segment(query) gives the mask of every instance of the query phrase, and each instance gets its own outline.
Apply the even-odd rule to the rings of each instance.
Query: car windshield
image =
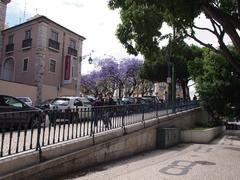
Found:
[[[82,102],[84,106],[91,106],[91,102],[89,100],[85,99],[81,99],[81,103]]]
[[[68,105],[70,100],[67,98],[55,98],[57,99],[53,100],[54,101],[50,104],[54,105],[67,106]]]
[[[18,100],[11,97],[6,96],[4,97],[0,97],[0,103],[1,101],[0,105],[2,106],[6,106],[19,107],[23,107],[23,103],[19,101]]]
[[[18,97],[18,99],[24,102],[29,102],[31,101],[27,98],[23,97]]]

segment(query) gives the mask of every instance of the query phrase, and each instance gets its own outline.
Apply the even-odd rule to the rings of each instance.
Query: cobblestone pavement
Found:
[[[240,179],[240,173],[239,169],[240,165],[240,136],[235,134],[236,135],[226,135],[216,140],[210,144],[182,144],[166,150],[156,150],[151,152],[145,153],[118,161],[106,164],[80,172],[61,178],[62,179],[69,179],[92,180],[98,179],[99,180],[184,180],[188,179],[195,180],[236,180]]]

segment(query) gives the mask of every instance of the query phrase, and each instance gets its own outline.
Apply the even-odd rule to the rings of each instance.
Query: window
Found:
[[[26,72],[28,69],[28,58],[24,58],[26,59],[23,59],[23,72]]]
[[[73,49],[76,49],[76,41],[71,39],[70,42],[70,43],[69,47]]]
[[[27,30],[26,32],[25,30],[25,41],[27,39],[31,39],[31,30]]]
[[[23,103],[16,99],[11,97],[6,96],[2,97],[0,97],[4,100],[1,102],[5,104],[0,104],[3,105],[17,108],[22,108],[24,106]]]
[[[51,35],[51,39],[57,42],[58,42],[58,33],[54,31],[52,31]]]
[[[49,71],[55,73],[56,71],[56,61],[52,59],[50,59],[49,67]]]
[[[9,35],[8,38],[8,44],[13,44],[13,35]]]

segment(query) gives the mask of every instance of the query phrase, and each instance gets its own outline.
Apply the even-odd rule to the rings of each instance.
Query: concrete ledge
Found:
[[[15,171],[21,169],[19,168],[24,168],[35,165],[35,164],[39,162],[39,155],[37,151],[30,151],[32,152],[23,153],[15,155],[9,156],[11,157],[3,158],[0,162],[0,176],[5,174],[15,172]]]
[[[181,131],[181,141],[185,143],[208,143],[219,135],[223,133],[224,131],[224,126],[219,126],[221,127],[216,127],[203,130],[185,130]]]
[[[109,140],[112,139],[119,137],[124,135],[124,129],[122,128],[116,128],[118,129],[113,129],[109,131],[107,131],[100,133],[95,134],[94,139],[94,144],[98,144]]]
[[[132,155],[136,153],[156,148],[156,132],[158,127],[176,127],[180,128],[183,127],[191,128],[195,121],[199,119],[204,119],[205,113],[199,109],[194,109],[192,110],[170,115],[163,116],[156,119],[151,119],[144,122],[146,123],[139,122],[139,123],[130,125],[125,128],[118,128],[106,132],[98,133],[93,136],[84,137],[41,148],[42,152],[43,162],[39,162],[39,156],[38,151],[33,151],[25,153],[22,156],[19,154],[14,157],[6,157],[6,159],[0,161],[0,178],[13,179],[39,179],[42,177],[52,177],[58,174],[70,172],[87,166],[94,165],[98,163],[116,159],[123,157]]]
[[[53,178],[57,175],[61,175],[78,170],[79,169],[95,165],[106,161],[120,159],[118,158],[129,156],[143,151],[155,149],[156,145],[156,130],[147,128],[143,131],[139,131],[107,141],[103,143],[97,144],[88,148],[53,159],[33,166],[28,168],[23,169],[7,175],[0,178],[7,179],[22,179],[20,180],[29,179],[44,179]]]
[[[127,134],[137,131],[144,128],[144,123],[140,122],[138,123],[126,126],[126,128],[125,129]]]
[[[146,127],[150,127],[158,124],[158,119],[152,119],[145,121],[144,127],[145,126]]]
[[[67,141],[57,144],[56,144],[49,146],[43,148],[42,151],[42,155],[43,161],[55,158],[66,154],[71,153],[78,150],[86,148],[92,145],[93,143],[92,137],[88,136],[89,137],[84,137],[79,139],[75,139]]]

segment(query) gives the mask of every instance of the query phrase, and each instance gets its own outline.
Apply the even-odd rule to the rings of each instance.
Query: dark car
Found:
[[[34,128],[38,126],[39,122],[42,122],[42,117],[43,111],[39,109],[28,105],[16,98],[11,96],[5,95],[0,95],[0,129],[2,129],[14,127],[26,127],[30,128],[32,127]]]
[[[50,108],[50,106],[51,102],[55,99],[48,99],[40,103],[35,106],[36,107],[40,109],[45,110]]]

